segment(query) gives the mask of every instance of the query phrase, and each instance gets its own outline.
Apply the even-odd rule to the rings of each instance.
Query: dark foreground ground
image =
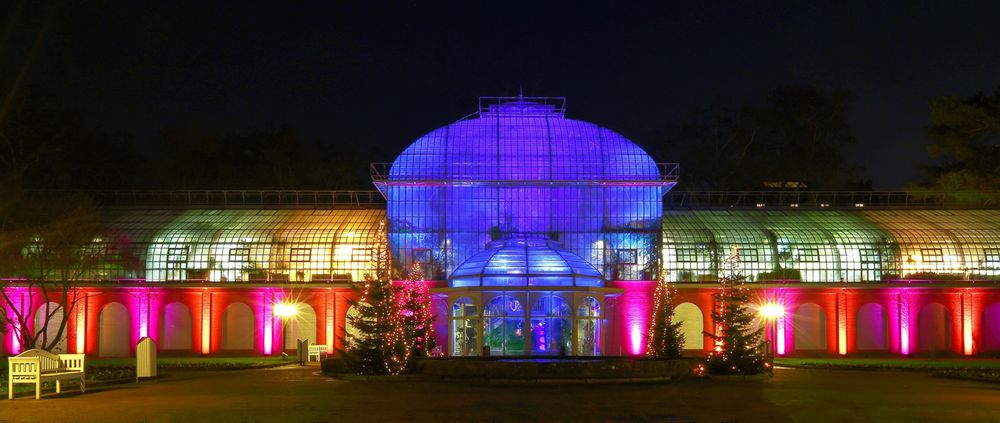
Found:
[[[885,421],[1000,422],[1000,384],[935,378],[926,373],[884,371],[778,369],[773,379],[761,382],[698,380],[656,384],[582,385],[521,385],[421,382],[353,382],[324,377],[316,367],[287,367],[257,370],[198,372],[173,372],[157,382],[96,388],[86,393],[49,394],[37,401],[28,397],[11,401],[0,399],[0,422],[245,422],[444,421],[650,421],[659,422],[772,421],[831,422],[854,421]]]

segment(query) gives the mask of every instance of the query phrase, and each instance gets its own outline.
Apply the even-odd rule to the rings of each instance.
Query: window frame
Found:
[[[695,247],[687,247],[683,248],[676,248],[675,253],[676,263],[698,263],[698,259],[700,255],[698,252],[699,249]]]
[[[796,261],[800,263],[817,263],[821,262],[820,257],[819,248],[796,248]]]
[[[881,250],[874,248],[859,248],[859,262],[863,264],[876,264],[881,263]]]
[[[372,255],[372,248],[368,247],[362,247],[358,248],[352,248],[351,251],[350,261],[355,263],[362,262],[370,262]]]
[[[419,263],[422,265],[427,265],[431,264],[432,258],[433,256],[431,248],[411,248],[411,263]],[[426,254],[426,260],[420,260],[422,254]]]
[[[920,251],[921,257],[921,261],[925,263],[944,263],[944,258],[943,249],[939,248],[921,248]]]
[[[1000,264],[1000,248],[984,248],[983,252],[984,256],[984,263],[991,264]]]
[[[184,246],[182,247],[168,247],[166,256],[165,261],[167,263],[186,263],[189,261],[190,253],[190,246]],[[183,259],[177,259],[173,257],[180,256],[177,251],[183,251]]]
[[[634,265],[638,264],[638,250],[633,248],[631,249],[616,249],[616,260],[617,264],[622,265]],[[631,260],[623,260],[623,254],[631,254]]]
[[[236,248],[230,248],[228,251],[228,262],[233,263],[246,263],[250,262],[250,248],[240,247]],[[237,252],[245,252],[241,254]]]
[[[294,248],[291,248],[289,254],[289,263],[306,263],[311,262],[311,256],[312,248],[304,247],[298,247]],[[304,254],[305,259],[301,259]],[[305,254],[301,253],[305,250]]]

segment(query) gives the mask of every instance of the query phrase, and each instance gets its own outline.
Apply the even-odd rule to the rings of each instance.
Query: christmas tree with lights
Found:
[[[411,268],[407,278],[402,284],[399,294],[399,301],[402,327],[406,341],[410,346],[410,357],[424,357],[429,356],[436,346],[436,342],[433,327],[432,300],[428,287],[423,280],[423,270],[420,263],[416,261]]]
[[[409,368],[412,346],[407,340],[402,310],[399,299],[403,289],[391,283],[391,255],[388,247],[385,222],[381,221],[376,233],[370,259],[370,272],[365,274],[364,280],[354,286],[360,293],[360,299],[350,302],[356,313],[348,317],[348,321],[356,331],[356,335],[348,334],[346,341],[347,348],[343,355],[346,361],[360,374],[401,374]]]
[[[681,357],[685,341],[684,336],[680,327],[682,322],[674,322],[675,301],[676,291],[665,279],[662,271],[654,293],[654,305],[651,318],[651,323],[647,339],[646,355],[651,357],[672,359]]]
[[[709,336],[714,340],[714,348],[706,360],[706,366],[709,373],[716,374],[732,374],[749,375],[762,373],[767,370],[768,365],[762,339],[763,325],[755,329],[753,324],[756,317],[749,306],[751,299],[751,291],[746,285],[746,278],[742,275],[739,249],[734,245],[724,263],[724,275],[720,280],[720,288],[713,296],[715,305],[712,315],[716,331]]]

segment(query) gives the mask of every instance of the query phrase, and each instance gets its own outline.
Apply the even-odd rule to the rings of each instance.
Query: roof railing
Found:
[[[383,207],[385,203],[383,196],[376,190],[99,190],[97,191],[72,191],[89,196],[103,206],[140,206],[187,207],[206,206],[231,208],[260,207],[277,207],[300,208],[310,207],[359,208]],[[40,191],[40,193],[58,195],[60,191]]]
[[[1000,207],[1000,192],[958,192],[936,191],[671,191],[664,198],[664,208],[669,209],[748,209],[771,210],[821,209],[898,209],[915,208],[932,209],[936,208],[993,209]]]
[[[390,181],[390,171],[393,163],[388,162],[372,162],[370,165],[370,177],[376,185]],[[667,182],[677,182],[679,177],[680,167],[678,163],[656,163],[658,174],[658,178],[654,181]],[[400,178],[399,182],[432,181],[446,181],[443,179],[424,179]],[[464,183],[475,182],[462,178],[455,181]],[[620,179],[612,179],[616,182],[628,182],[628,180]],[[599,178],[592,178],[594,182],[604,182]],[[579,182],[588,182],[587,178],[580,178]],[[551,181],[551,182],[573,182],[572,179],[567,181]],[[530,182],[550,182],[548,181],[534,180]],[[503,182],[501,181],[477,181],[480,182]]]
[[[387,181],[389,180],[390,170],[392,166],[392,162],[371,162],[370,165],[370,176],[373,181],[377,183]]]
[[[679,163],[656,163],[661,180],[669,182],[677,182],[679,178],[680,172],[680,167]]]
[[[664,208],[669,209],[749,209],[772,210],[821,209],[904,209],[908,208],[941,209],[947,208],[964,209],[1000,209],[1000,192],[891,191],[669,191],[664,198]],[[385,199],[379,191],[371,190],[120,190],[54,191],[32,191],[39,195],[81,194],[91,197],[102,206],[120,206],[191,207],[206,206],[230,208],[269,207],[296,208],[328,207],[335,208],[365,208],[384,207]],[[388,181],[389,163],[372,163],[372,177],[378,187],[383,189]],[[671,185],[677,181],[677,164],[662,163],[657,165],[660,169],[660,180]]]
[[[481,117],[492,116],[517,116],[521,117],[530,116],[555,116],[564,117],[566,109],[566,97],[534,97],[514,96],[512,97],[479,97],[479,114]]]

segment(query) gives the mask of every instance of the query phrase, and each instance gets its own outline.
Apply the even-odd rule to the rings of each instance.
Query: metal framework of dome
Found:
[[[412,144],[391,164],[373,164],[372,175],[376,185],[383,193],[385,183],[486,183],[539,182],[589,182],[605,184],[648,185],[671,187],[677,182],[677,164],[657,163],[640,147],[617,132],[594,124],[565,117],[565,99],[560,97],[481,97],[479,114],[472,118],[461,120],[432,131]]]
[[[450,286],[457,287],[490,286],[505,287],[544,286],[580,286],[599,287],[604,285],[601,273],[579,256],[562,248],[561,244],[555,241],[536,239],[510,239],[491,242],[486,250],[474,255],[456,268],[450,279]]]

